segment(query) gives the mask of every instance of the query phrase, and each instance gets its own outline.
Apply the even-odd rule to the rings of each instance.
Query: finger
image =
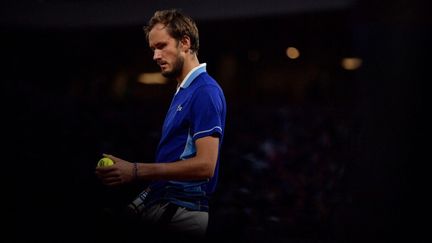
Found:
[[[116,165],[111,165],[113,166],[104,166],[96,167],[95,170],[97,172],[104,174],[117,170],[116,169],[114,166]]]
[[[110,174],[108,175],[101,174],[97,174],[97,177],[101,180],[103,184],[108,184],[121,181],[118,176]]]
[[[114,181],[116,182],[104,183],[104,185],[109,186],[117,186],[121,184],[120,182]]]
[[[103,153],[103,156],[111,159],[115,163],[118,161],[116,160],[120,160],[120,159],[112,155]]]
[[[117,184],[121,181],[116,177],[106,177],[102,179],[102,182],[107,185]]]
[[[123,184],[122,180],[119,178],[109,177],[111,178],[106,178],[103,180],[102,181],[103,184],[109,186],[117,186]]]
[[[105,180],[104,179],[109,177],[111,176],[105,173],[102,173],[98,171],[95,171],[95,175],[101,180]]]
[[[104,171],[96,170],[95,173],[98,178],[102,179],[103,178],[111,177],[115,176],[111,173]]]
[[[98,168],[95,170],[95,174],[96,173],[100,175],[106,177],[118,177],[119,175],[115,170],[109,169],[110,170],[103,168]]]

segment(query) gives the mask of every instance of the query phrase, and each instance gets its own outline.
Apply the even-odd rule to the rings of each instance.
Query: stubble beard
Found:
[[[178,55],[178,56],[174,62],[172,64],[172,70],[161,71],[163,72],[161,74],[165,77],[169,79],[175,79],[180,76],[183,68],[184,63],[184,59],[182,56]]]

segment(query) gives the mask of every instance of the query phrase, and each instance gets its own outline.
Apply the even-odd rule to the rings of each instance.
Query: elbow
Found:
[[[208,169],[205,174],[205,177],[203,177],[207,179],[208,178],[212,178],[214,175],[214,169]]]
[[[205,179],[212,178],[214,176],[215,170],[215,163],[205,162],[207,163],[203,163],[199,171],[199,176],[197,176],[201,179]]]

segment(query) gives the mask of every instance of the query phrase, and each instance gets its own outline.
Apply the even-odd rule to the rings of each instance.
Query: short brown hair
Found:
[[[184,14],[180,10],[174,9],[168,10],[160,10],[155,12],[153,16],[149,21],[147,26],[144,26],[144,30],[148,41],[149,33],[157,23],[163,24],[167,28],[167,32],[175,39],[180,42],[184,36],[189,36],[191,43],[191,50],[196,53],[198,53],[199,47],[199,36],[198,29],[194,20],[190,17]]]

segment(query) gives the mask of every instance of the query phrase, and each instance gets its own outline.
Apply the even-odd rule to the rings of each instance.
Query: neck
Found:
[[[179,87],[181,83],[187,75],[191,70],[199,65],[200,65],[199,61],[196,55],[194,54],[192,55],[188,55],[185,59],[185,60],[181,75],[176,79]]]

